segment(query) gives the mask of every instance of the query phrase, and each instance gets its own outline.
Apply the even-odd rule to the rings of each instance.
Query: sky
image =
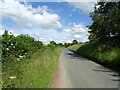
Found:
[[[5,1],[0,1],[0,12],[3,12],[1,13],[0,14],[0,35],[2,35],[4,31],[5,30],[9,30],[7,31],[11,32],[16,36],[22,34],[28,34],[36,39],[41,41],[45,44],[47,44],[51,41],[55,41],[57,43],[70,43],[75,39],[79,41],[80,42],[84,42],[88,41],[88,36],[89,36],[88,32],[88,28],[85,27],[89,25],[93,22],[92,21],[89,14],[90,13],[94,11],[94,6],[96,2],[54,2],[21,2],[13,0],[3,0]]]

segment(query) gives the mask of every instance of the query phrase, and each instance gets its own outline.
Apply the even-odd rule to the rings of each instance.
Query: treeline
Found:
[[[48,46],[53,47],[57,46],[55,45],[66,47],[66,48],[73,45],[80,43],[82,43],[77,41],[78,40],[73,40],[72,43],[63,43],[65,44],[60,43],[56,44],[54,41],[51,41],[49,45],[48,43]]]
[[[92,41],[98,41],[107,43],[112,44],[119,44],[120,47],[120,41],[119,43],[120,35],[120,1],[118,2],[99,2],[99,3],[95,5],[95,9],[93,13],[91,13],[91,17],[93,21],[92,25],[89,26],[90,31],[88,32],[90,33],[89,40]]]
[[[60,46],[65,46],[62,44],[57,44],[53,41],[49,42],[51,43],[47,45],[47,46],[42,43],[41,41],[37,41],[33,38],[28,35],[19,35],[15,37],[16,36],[12,35],[12,33],[10,34],[9,35],[7,30],[6,29],[4,33],[1,37],[2,43],[1,42],[2,46],[2,62],[4,62],[10,59],[11,60],[13,60],[13,58],[17,60],[25,58],[30,58],[30,55],[35,52],[39,50],[42,50],[40,51],[44,50],[49,47],[52,49],[53,49]]]
[[[73,40],[72,43],[64,43],[64,46],[67,47],[80,43],[82,43],[77,41],[78,40]]]
[[[19,35],[15,37],[11,32],[9,35],[7,30],[5,30],[3,35],[1,37],[2,53],[2,61],[3,63],[8,60],[14,60],[12,59],[17,60],[19,60],[25,58],[30,58],[31,54],[36,52],[37,51],[41,50],[41,51],[46,49],[47,48],[55,49],[57,47],[67,47],[71,45],[77,44],[78,42],[77,40],[73,40],[73,42],[71,43],[64,43],[66,44],[59,43],[57,44],[56,42],[52,41],[47,45],[44,45],[41,41],[37,41],[32,37],[31,37],[28,35]]]

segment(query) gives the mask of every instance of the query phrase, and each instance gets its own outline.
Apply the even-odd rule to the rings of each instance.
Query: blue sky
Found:
[[[85,25],[89,25],[90,22],[91,24],[91,19],[89,13],[84,13],[79,9],[73,8],[75,7],[71,5],[66,2],[30,2],[32,3],[28,2],[28,4],[32,5],[35,9],[36,8],[39,6],[48,6],[51,10],[52,8],[53,12],[58,14],[61,18],[61,20],[60,20],[63,25],[65,26],[69,24],[70,23],[76,22],[74,23],[78,24],[81,23]]]
[[[26,3],[20,2],[13,0],[5,0],[5,2],[1,2],[2,5],[0,5],[0,10],[2,13],[0,16],[2,16],[2,23],[0,23],[0,34],[2,34],[4,30],[4,29],[8,30],[14,34],[16,36],[20,34],[28,34],[36,39],[41,41],[45,44],[47,44],[51,41],[53,40],[58,43],[73,42],[71,41],[75,39],[81,42],[89,41],[88,40],[88,29],[85,27],[91,24],[92,22],[92,21],[89,14],[90,13],[94,10],[93,9],[95,2],[81,2],[77,3],[73,2],[28,2]]]

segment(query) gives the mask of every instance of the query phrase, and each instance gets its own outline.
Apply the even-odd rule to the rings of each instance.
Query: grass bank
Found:
[[[69,47],[70,50],[73,51],[78,54],[85,57],[90,59],[94,61],[104,65],[105,66],[107,66],[118,71],[120,71],[119,69],[120,67],[120,47],[117,46],[119,45],[112,45],[108,44],[106,45],[105,43],[93,42],[88,42],[90,43],[86,43],[74,45]]]
[[[27,59],[19,60],[14,60],[14,58],[12,58],[5,63],[4,62],[2,77],[3,82],[2,87],[5,88],[45,88],[49,87],[49,86],[51,82],[53,73],[55,70],[58,63],[60,53],[62,49],[62,47],[58,47],[54,49],[52,49],[48,47],[44,50],[40,50],[36,52],[31,55],[31,58]]]

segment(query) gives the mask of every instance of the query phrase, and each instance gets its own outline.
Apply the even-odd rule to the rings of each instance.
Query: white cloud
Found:
[[[4,32],[4,30],[0,30],[0,34],[1,36]]]
[[[43,37],[39,38],[39,42],[40,41],[47,45],[49,41],[48,42],[47,38],[41,38]]]
[[[40,37],[38,40],[42,42],[46,45],[50,43],[50,41],[54,41],[54,39],[50,37],[46,38],[48,37]]]
[[[81,38],[81,35],[76,35],[78,34],[74,35],[75,38]]]
[[[78,25],[74,23],[73,25],[74,26],[66,29],[64,29],[64,31],[69,33],[70,34],[70,38],[71,40],[75,39],[82,42],[88,41],[88,28],[87,28],[84,26],[80,24],[78,24]]]
[[[4,2],[0,3],[0,12],[3,12],[1,13],[0,13],[0,17],[2,14],[2,19],[6,19],[7,18],[11,19],[15,22],[16,22],[17,25],[21,27],[26,27],[37,26],[44,29],[57,29],[62,27],[62,26],[59,20],[60,20],[60,16],[58,16],[58,15],[54,13],[50,13],[50,12],[47,6],[41,6],[40,8],[40,6],[37,8],[33,8],[32,6],[28,5],[24,5],[18,2],[19,1],[11,0],[4,0]]]
[[[70,5],[74,6],[74,7],[79,9],[82,10],[83,13],[90,13],[94,11],[94,5],[95,5],[97,1],[96,0],[93,2],[69,2]]]
[[[86,33],[87,32],[87,28],[82,25],[78,24],[80,25],[76,25],[76,23],[73,27],[65,29],[64,31],[72,33]]]
[[[83,25],[74,23],[69,23],[70,26],[74,26],[73,27],[65,28],[62,32],[62,28],[61,31],[58,31],[58,29],[62,27],[62,26],[60,22],[60,16],[52,12],[51,11],[47,6],[40,6],[36,8],[34,8],[30,5],[26,5],[22,4],[17,1],[11,0],[5,0],[5,2],[2,2],[0,5],[0,11],[2,14],[0,12],[0,15],[2,15],[3,20],[8,18],[14,21],[17,25],[15,25],[12,27],[10,27],[6,26],[6,29],[13,33],[13,35],[17,36],[19,34],[28,34],[36,39],[41,41],[45,44],[47,44],[51,41],[55,41],[57,43],[66,43],[64,42],[70,43],[75,39],[77,39],[79,41],[84,42],[88,40],[87,37],[87,30]],[[0,28],[0,34],[4,32],[1,29]],[[47,30],[50,29],[52,30]],[[28,28],[29,27],[31,28]]]
[[[0,25],[0,34],[1,36],[4,32],[3,27],[4,26]]]

